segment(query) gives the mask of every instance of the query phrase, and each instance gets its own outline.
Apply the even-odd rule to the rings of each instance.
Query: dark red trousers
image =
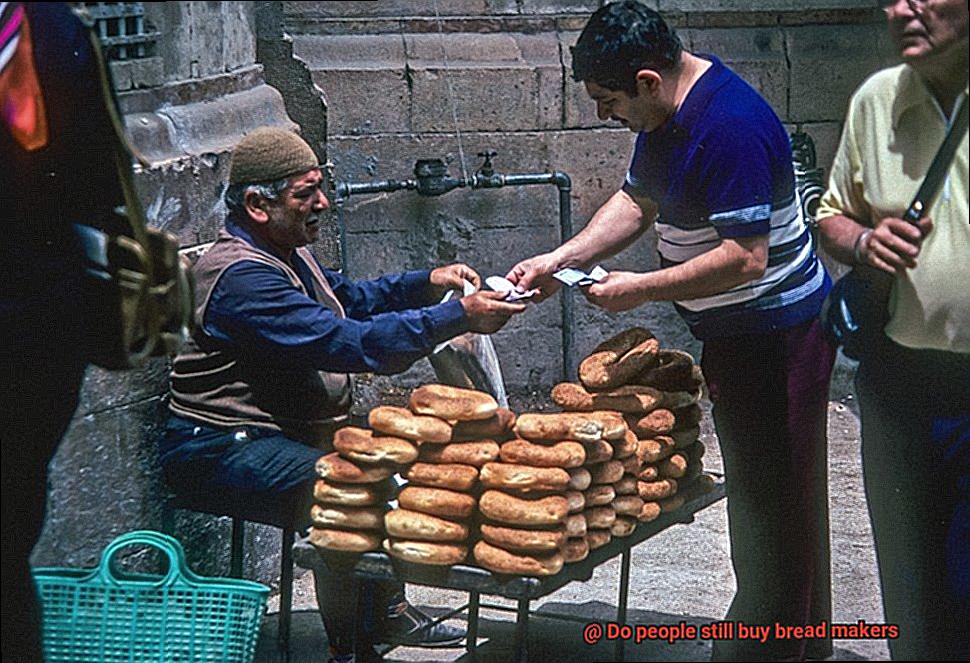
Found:
[[[738,336],[705,342],[702,366],[713,404],[714,421],[724,462],[731,552],[738,589],[725,619],[760,625],[809,625],[831,620],[830,561],[827,485],[827,444],[826,429],[829,382],[836,352],[825,341],[817,319],[795,327],[766,334]],[[831,640],[770,639],[764,643],[748,640],[714,641],[713,660],[802,660],[831,654]]]

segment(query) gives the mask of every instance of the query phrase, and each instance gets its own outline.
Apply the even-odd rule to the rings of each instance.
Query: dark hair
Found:
[[[589,81],[611,90],[621,90],[633,96],[637,94],[636,73],[643,68],[663,72],[675,68],[679,61],[683,47],[677,35],[657,12],[633,0],[625,0],[605,5],[596,11],[588,21],[575,46],[571,48],[573,77],[578,82]]]

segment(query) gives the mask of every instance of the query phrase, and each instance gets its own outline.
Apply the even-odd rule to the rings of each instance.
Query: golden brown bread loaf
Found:
[[[678,484],[675,479],[660,479],[660,480],[649,482],[642,481],[638,482],[638,496],[645,501],[658,501],[672,496],[677,492]]]
[[[637,495],[637,490],[636,484],[637,482],[637,477],[628,475],[624,475],[622,478],[613,484],[614,489],[617,496],[626,495]]]
[[[625,475],[636,475],[640,470],[642,466],[638,458],[635,456],[630,456],[620,461]]]
[[[309,534],[309,542],[314,546],[320,549],[329,550],[360,553],[379,549],[382,537],[380,532],[360,530],[353,531],[349,530],[341,530],[312,527]]]
[[[636,455],[642,464],[655,463],[668,457],[674,453],[676,449],[676,444],[672,437],[666,436],[657,436],[652,439],[643,439],[639,441]]]
[[[480,467],[486,463],[499,459],[500,447],[496,442],[489,439],[475,441],[457,442],[445,444],[422,444],[419,448],[419,459],[424,462],[438,464],[459,464]]]
[[[612,537],[611,532],[609,528],[604,528],[600,529],[589,529],[585,538],[591,551],[607,545],[611,541]],[[612,522],[610,526],[612,528]]]
[[[583,492],[575,490],[567,490],[564,494],[567,500],[569,507],[569,513],[572,514],[581,512],[586,506],[585,498]]]
[[[610,529],[610,531],[613,537],[625,537],[631,535],[635,530],[637,523],[636,517],[624,516],[618,515]]]
[[[340,429],[335,433],[333,441],[334,448],[344,457],[354,462],[368,464],[392,463],[397,464],[407,464],[415,461],[418,456],[418,449],[414,444],[404,439],[388,436],[375,436],[371,430],[351,426]]]
[[[641,522],[651,522],[660,516],[661,512],[661,508],[658,502],[654,501],[645,502],[637,518]]]
[[[619,460],[627,458],[635,454],[638,446],[638,439],[636,434],[631,430],[628,429],[623,439],[611,442],[614,449],[613,458]]]
[[[414,414],[434,416],[445,420],[464,421],[476,421],[489,419],[497,413],[498,404],[491,395],[483,392],[440,384],[426,384],[413,390],[408,405]]]
[[[699,439],[699,426],[694,426],[687,428],[672,431],[669,436],[674,442],[675,447],[678,449],[683,449],[692,445]]]
[[[390,406],[379,406],[371,410],[368,417],[368,423],[373,429],[389,435],[416,441],[443,443],[451,441],[452,433],[452,427],[448,422],[436,417],[417,415],[405,408]]]
[[[702,393],[700,388],[690,391],[667,391],[663,392],[662,407],[671,410],[683,409],[698,403]]]
[[[578,537],[585,536],[587,531],[586,518],[582,513],[568,515],[564,521],[564,529],[567,537]]]
[[[587,524],[587,529],[607,528],[611,527],[616,517],[616,512],[610,504],[609,506],[603,506],[588,508],[584,512]]]
[[[602,439],[619,439],[624,435],[627,428],[625,422],[619,414],[614,412],[567,412],[549,414],[529,413],[519,416],[515,424],[514,431],[519,437],[530,440],[543,441],[576,440],[581,442],[594,441]]]
[[[684,454],[677,453],[663,460],[658,464],[658,468],[660,476],[666,478],[680,479],[686,475],[688,464],[688,460]]]
[[[311,521],[315,527],[327,529],[331,528],[342,529],[367,530],[380,530],[383,526],[383,517],[386,510],[382,507],[350,507],[335,505],[328,505],[312,504],[311,509]]]
[[[504,440],[511,436],[513,427],[517,416],[509,409],[500,407],[495,414],[487,419],[475,421],[459,421],[454,424],[452,434],[452,441],[470,441],[487,439]]]
[[[540,491],[562,491],[567,488],[570,478],[569,474],[563,469],[551,467],[533,467],[522,465],[503,463],[488,463],[483,466],[479,477],[483,485],[487,488],[512,489],[525,493]]]
[[[604,392],[589,392],[581,385],[574,383],[560,383],[553,388],[551,396],[555,403],[566,410],[583,412],[599,410],[641,414],[649,412],[660,405],[663,399],[663,393],[651,387],[639,385],[630,385],[620,386]]]
[[[564,544],[562,549],[562,553],[565,563],[572,563],[580,561],[588,557],[589,551],[589,545],[584,536],[568,538]]]
[[[612,503],[614,510],[618,516],[620,515],[636,517],[640,512],[645,501],[637,495],[624,495],[615,497]]]
[[[641,417],[636,415],[629,415],[625,418],[630,429],[639,437],[644,438],[651,438],[657,435],[667,434],[675,428],[676,418],[672,411],[664,408],[659,408]]]
[[[591,354],[582,361],[579,367],[579,379],[586,388],[601,390],[628,383],[636,376],[655,365],[658,359],[659,343],[648,330],[636,327],[621,332],[598,345]]]
[[[642,481],[655,481],[661,478],[657,464],[643,466],[636,476],[636,478]]]
[[[398,499],[401,508],[448,518],[468,518],[474,513],[477,503],[475,498],[468,494],[445,489],[408,485],[401,490]]]
[[[691,390],[699,386],[700,382],[696,378],[694,360],[690,354],[681,350],[671,349],[663,349],[658,352],[656,365],[641,373],[634,379],[636,383],[652,386],[665,391]]]
[[[592,442],[584,442],[583,444],[586,457],[586,466],[595,465],[613,459],[614,450],[613,446],[608,442],[604,440],[597,440]]]
[[[479,512],[487,518],[502,523],[526,527],[561,525],[567,516],[569,509],[568,501],[563,495],[553,495],[535,499],[527,499],[514,496],[495,490],[488,490],[483,493],[479,501]]]
[[[370,506],[379,504],[386,501],[393,492],[386,482],[374,484],[360,484],[356,485],[336,483],[319,479],[314,483],[314,499],[324,504],[352,506]]]
[[[623,465],[620,461],[613,460],[588,467],[592,476],[592,480],[593,484],[611,484],[621,479],[624,473],[624,469]]]
[[[478,469],[472,466],[456,464],[444,464],[414,463],[406,472],[404,476],[408,481],[417,485],[463,491],[468,491],[475,485],[478,478]]]
[[[607,484],[603,485],[594,485],[583,493],[586,508],[587,507],[602,506],[612,503],[616,496],[615,490],[612,485]]]
[[[384,550],[393,557],[410,562],[431,565],[453,565],[463,562],[467,555],[467,547],[463,545],[420,541],[412,541],[392,539],[385,539],[383,543]]]
[[[568,489],[581,491],[585,490],[592,484],[592,477],[588,469],[584,468],[572,468],[568,470],[570,477],[570,481],[568,485]]]
[[[531,553],[553,552],[561,548],[565,541],[565,529],[561,528],[549,530],[533,530],[508,527],[485,523],[481,523],[481,530],[482,538],[489,543],[512,552]]]
[[[361,467],[354,463],[341,457],[336,451],[319,458],[315,467],[318,476],[331,482],[358,484],[369,484],[385,480],[395,473],[395,467],[388,465],[370,465]]]
[[[476,561],[483,567],[496,573],[531,576],[553,576],[561,570],[564,562],[563,557],[559,552],[544,554],[519,554],[510,552],[484,541],[480,541],[473,547],[473,554]]]
[[[466,524],[445,519],[425,513],[404,509],[396,509],[386,513],[384,517],[384,525],[389,536],[400,539],[441,542],[453,542],[467,540],[469,531]]]
[[[549,444],[541,444],[518,438],[503,443],[500,450],[501,459],[507,463],[527,465],[535,467],[564,468],[573,468],[582,466],[586,459],[586,455],[583,445],[577,442],[569,441],[562,441]]]

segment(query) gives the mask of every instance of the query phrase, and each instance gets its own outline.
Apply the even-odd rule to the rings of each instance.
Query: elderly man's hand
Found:
[[[505,277],[521,291],[525,292],[537,287],[540,291],[533,297],[531,301],[539,302],[555,294],[561,286],[560,282],[553,278],[552,274],[566,266],[559,264],[558,258],[552,253],[545,253],[522,261],[515,265]]]
[[[501,329],[512,315],[523,312],[527,308],[524,304],[504,302],[505,293],[490,291],[479,291],[471,295],[464,297],[460,300],[469,322],[470,331],[485,334],[491,334]]]
[[[916,259],[919,254],[923,238],[932,231],[933,225],[930,217],[924,217],[915,226],[899,218],[883,218],[868,236],[864,238],[859,247],[858,255],[868,264],[891,274],[901,273],[907,269],[916,267]]]
[[[476,290],[481,289],[481,279],[475,270],[464,264],[457,263],[433,269],[430,275],[430,284],[435,287],[439,297],[449,290],[454,289],[462,291],[464,286],[464,281],[468,281],[474,285]]]
[[[639,273],[620,271],[612,271],[603,280],[581,289],[587,300],[593,304],[611,312],[617,312],[631,309],[642,304],[650,299],[644,288],[643,279],[644,275]]]

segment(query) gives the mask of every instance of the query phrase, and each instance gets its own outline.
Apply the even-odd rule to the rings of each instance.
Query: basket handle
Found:
[[[109,544],[104,550],[96,573],[106,582],[119,583],[120,579],[115,575],[111,568],[111,560],[121,549],[135,545],[142,545],[156,548],[167,556],[169,564],[167,573],[153,584],[157,587],[171,585],[178,579],[185,576],[184,572],[187,566],[184,554],[184,550],[178,540],[168,535],[153,530],[137,530],[120,535]]]

